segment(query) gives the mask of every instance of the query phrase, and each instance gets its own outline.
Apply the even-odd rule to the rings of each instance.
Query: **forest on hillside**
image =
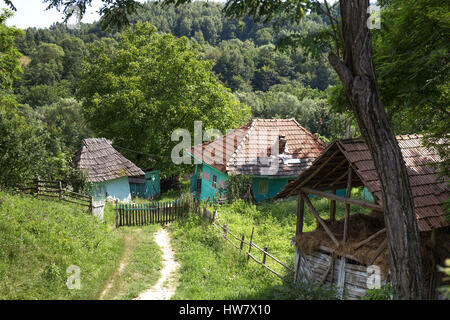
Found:
[[[22,31],[5,25],[9,13],[2,13],[0,33],[9,36],[11,55],[20,58],[20,64],[2,84],[1,93],[2,149],[7,150],[0,160],[0,165],[8,163],[11,169],[0,172],[0,183],[9,185],[35,175],[64,180],[77,180],[78,173],[71,170],[71,159],[84,137],[102,136],[111,139],[120,152],[143,168],[163,169],[163,176],[177,175],[190,168],[175,167],[170,161],[170,133],[179,126],[192,130],[194,120],[202,120],[205,128],[217,128],[223,130],[240,126],[252,117],[269,118],[293,118],[325,142],[344,137],[350,115],[343,91],[336,75],[323,54],[313,54],[306,44],[283,48],[279,45],[283,35],[296,34],[305,38],[317,35],[329,28],[327,16],[309,12],[298,26],[275,21],[264,25],[246,17],[240,21],[223,16],[223,4],[198,2],[179,6],[164,6],[150,1],[130,17],[133,25],[123,30],[104,30],[100,23],[82,24],[75,28],[59,22],[46,29],[29,28]],[[417,17],[415,11],[421,8],[396,10],[386,7],[383,15],[391,22],[390,27],[374,32],[375,60],[383,101],[395,133],[429,133],[431,137],[442,137],[448,122],[448,46],[441,36],[448,33],[449,27],[438,7],[429,4],[430,14],[410,22],[421,30],[431,30],[427,35],[418,32],[407,39],[398,38],[410,25],[405,24],[406,17]],[[427,42],[430,46],[414,47],[419,42]],[[353,135],[359,134],[354,123]],[[399,53],[394,59],[393,52]]]

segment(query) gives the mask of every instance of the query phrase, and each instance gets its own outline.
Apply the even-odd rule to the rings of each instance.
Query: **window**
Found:
[[[268,193],[268,180],[260,180],[258,184],[258,192],[259,194],[263,194],[263,195]]]
[[[213,173],[212,178],[212,186],[213,188],[217,188],[217,175],[214,175]]]

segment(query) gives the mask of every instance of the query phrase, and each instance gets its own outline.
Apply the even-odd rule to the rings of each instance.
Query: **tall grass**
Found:
[[[247,260],[245,253],[241,252],[226,242],[217,230],[192,212],[187,219],[176,221],[171,228],[178,259],[181,263],[180,274],[180,285],[174,298],[179,299],[336,299],[336,292],[332,289],[316,285],[306,286],[292,283],[292,274],[283,267],[267,258],[266,264],[283,276],[282,280],[251,260]],[[247,243],[254,227],[253,242],[260,247],[267,247],[269,252],[293,269],[295,253],[295,247],[291,245],[291,240],[295,236],[297,203],[295,199],[263,203],[254,205],[239,201],[218,208],[218,216],[222,225],[226,224],[229,230],[239,238],[244,234]],[[312,197],[311,202],[324,219],[328,218],[330,200]],[[303,231],[313,231],[317,226],[316,220],[306,206]],[[345,210],[345,205],[337,202],[336,211],[336,219],[344,218]],[[252,253],[261,262],[262,253],[253,248]],[[352,206],[351,212],[368,212]],[[244,245],[243,251],[248,251],[248,245]],[[357,197],[357,190],[351,197]]]
[[[80,206],[46,200],[38,200],[28,196],[11,194],[0,191],[0,299],[95,299],[101,291],[106,281],[118,266],[123,244],[122,238],[110,230],[107,225],[88,213]],[[68,277],[67,268],[72,265],[79,266],[81,285],[80,290],[68,288],[66,284]]]

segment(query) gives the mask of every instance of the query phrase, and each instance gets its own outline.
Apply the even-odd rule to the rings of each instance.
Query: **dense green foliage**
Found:
[[[16,195],[0,192],[0,260],[0,299],[95,299],[99,294],[109,276],[117,266],[123,244],[118,236],[110,231],[108,227],[95,217],[89,214],[79,206],[43,200],[39,200],[26,196]],[[72,265],[78,266],[80,270],[81,290],[70,289],[65,285],[72,272],[66,273],[67,268]]]
[[[106,45],[99,45],[91,52],[90,63],[86,65],[82,75],[78,93],[83,102],[83,110],[87,120],[99,135],[114,139],[115,145],[151,155],[156,163],[152,164],[148,159],[142,160],[133,155],[139,167],[153,167],[157,164],[163,175],[170,176],[180,169],[174,165],[170,159],[171,150],[177,142],[171,142],[171,133],[178,128],[184,128],[194,132],[194,121],[201,119],[203,128],[214,128],[222,131],[242,125],[250,119],[250,110],[239,102],[231,93],[211,75],[211,62],[202,59],[194,44],[192,47],[187,38],[176,38],[171,35],[159,35],[151,24],[138,22],[134,27],[126,29],[121,36],[118,46],[107,53]]]
[[[226,118],[225,109],[208,110],[200,108],[189,117],[183,117],[199,97],[210,91],[218,99],[236,111],[239,106],[249,105],[253,117],[292,117],[326,142],[343,137],[349,116],[347,103],[335,75],[322,54],[334,46],[328,37],[331,31],[328,18],[314,4],[318,1],[302,1],[296,4],[304,9],[297,11],[277,3],[263,10],[276,12],[284,6],[283,13],[272,16],[270,22],[258,22],[247,15],[235,14],[239,19],[224,15],[224,4],[197,2],[176,6],[149,1],[134,8],[131,1],[111,1],[108,5],[131,6],[127,18],[134,26],[137,21],[149,22],[157,28],[146,35],[157,41],[179,44],[171,51],[145,50],[145,44],[132,42],[145,35],[132,34],[137,28],[123,32],[119,29],[102,30],[102,23],[80,24],[78,28],[69,28],[66,24],[56,23],[48,29],[29,28],[23,32],[3,25],[9,14],[4,14],[0,22],[2,38],[2,64],[8,63],[8,68],[2,67],[2,83],[8,87],[13,81],[13,90],[1,91],[2,105],[17,105],[7,110],[23,117],[24,122],[32,120],[35,132],[29,132],[30,138],[39,132],[41,142],[35,144],[42,154],[30,154],[30,158],[43,160],[42,170],[33,171],[57,179],[71,180],[70,159],[84,137],[103,135],[113,139],[115,145],[133,150],[120,149],[127,157],[141,166],[158,168],[168,175],[178,172],[178,168],[167,166],[171,144],[163,145],[174,125],[192,130],[194,120],[204,120],[207,127],[230,128],[248,116],[248,112],[232,116],[235,120],[222,123],[218,119]],[[396,133],[423,133],[431,138],[426,141],[439,149],[448,166],[448,143],[436,144],[439,139],[448,140],[448,29],[448,8],[443,1],[416,1],[414,7],[404,0],[381,1],[383,6],[382,29],[373,31],[375,60],[382,99]],[[169,62],[162,59],[144,63],[145,57],[175,53],[188,58],[191,67],[178,65],[168,68],[172,73],[195,71],[197,78],[188,80],[202,82],[203,94],[194,95],[191,89],[186,96],[166,94],[171,90],[184,90],[182,85],[175,85],[174,74],[164,74],[167,86],[154,86],[156,75],[144,68],[166,69]],[[137,49],[125,57],[138,60],[117,63],[119,54],[130,48]],[[167,114],[172,120],[160,121],[169,104],[174,106]],[[226,12],[232,12],[251,8],[226,6]],[[99,72],[111,71],[111,78],[94,74],[94,70]],[[148,133],[156,127],[165,129],[156,136]],[[235,102],[220,83],[227,87],[240,102]],[[128,72],[118,77],[119,67],[127,68]],[[108,86],[116,92],[106,99]],[[69,4],[84,5],[85,0],[77,0]],[[151,76],[144,78],[138,75],[145,70]],[[171,37],[166,34],[189,38],[182,40]],[[358,134],[357,126],[353,123],[353,134]],[[55,114],[61,112],[66,115],[55,118]],[[82,126],[70,126],[73,120]],[[60,0],[52,1],[48,3],[55,6]],[[291,49],[279,51],[276,46]],[[16,60],[23,54],[20,66]],[[79,102],[84,102],[84,115]],[[14,38],[18,52],[12,45]],[[206,74],[214,74],[216,81]],[[192,65],[203,65],[198,70]],[[20,68],[24,71],[19,80]],[[100,109],[108,105],[116,107]]]

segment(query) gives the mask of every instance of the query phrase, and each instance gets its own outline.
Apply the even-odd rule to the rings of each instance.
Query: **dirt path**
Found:
[[[174,294],[177,286],[174,277],[179,266],[179,264],[175,261],[174,252],[170,244],[170,237],[168,232],[164,227],[155,233],[155,241],[160,247],[162,251],[163,268],[162,269],[160,278],[156,284],[148,290],[141,293],[135,300],[169,300]]]
[[[98,299],[103,300],[113,286],[116,279],[120,277],[121,274],[128,262],[135,248],[136,244],[136,238],[131,235],[125,235],[124,240],[124,252],[120,262],[119,268],[117,269],[111,278],[106,285],[104,289],[100,295]]]

